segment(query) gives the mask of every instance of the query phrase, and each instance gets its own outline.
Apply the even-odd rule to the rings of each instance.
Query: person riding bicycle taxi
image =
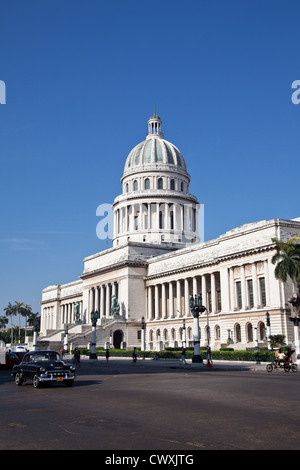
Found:
[[[281,362],[282,364],[285,360],[285,356],[284,352],[282,352],[281,348],[277,348],[275,352],[275,366],[278,367],[279,367]]]
[[[295,351],[296,350],[290,349],[292,348],[288,347],[287,350],[285,357],[285,362],[291,363],[293,362],[292,357]]]

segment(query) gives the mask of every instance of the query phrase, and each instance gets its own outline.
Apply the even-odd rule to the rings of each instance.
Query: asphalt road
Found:
[[[76,380],[70,389],[60,384],[35,390],[29,382],[17,388],[9,371],[0,371],[0,450],[7,450],[94,450],[121,450],[133,452],[140,450],[161,450],[195,452],[201,450],[277,450],[300,449],[300,373],[278,371],[268,374],[264,369],[243,371],[233,368],[193,369],[189,367],[179,367],[177,363],[139,361],[135,365],[129,360],[111,360],[107,365],[103,359],[96,361],[83,360]]]

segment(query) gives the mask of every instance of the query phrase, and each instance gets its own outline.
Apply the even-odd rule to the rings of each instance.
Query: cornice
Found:
[[[123,260],[113,265],[107,266],[90,271],[86,273],[82,273],[79,277],[83,280],[87,279],[91,277],[94,277],[100,274],[102,274],[113,271],[125,267],[147,267],[148,265],[147,261],[137,260]]]
[[[218,265],[224,262],[245,257],[246,256],[252,255],[265,252],[271,251],[275,249],[275,245],[267,247],[263,247],[249,250],[245,250],[241,252],[218,257],[206,262],[187,265],[187,266],[172,269],[144,277],[144,280],[147,281],[160,278],[182,273],[214,266]]]

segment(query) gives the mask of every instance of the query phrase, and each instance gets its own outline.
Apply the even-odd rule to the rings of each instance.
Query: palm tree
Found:
[[[21,313],[22,316],[25,317],[25,337],[26,335],[27,329],[27,325],[28,319],[32,313],[32,311],[31,306],[27,304],[23,304],[22,310]]]
[[[6,312],[6,316],[10,317],[11,319],[11,345],[13,342],[13,329],[12,316],[15,316],[16,314],[16,309],[14,305],[12,305],[9,301],[8,306],[3,310]]]
[[[277,253],[272,258],[272,263],[276,265],[274,272],[276,278],[284,283],[287,282],[288,276],[292,281],[294,290],[292,297],[288,298],[288,302],[292,304],[292,311],[295,317],[300,318],[300,269],[300,244],[296,243],[299,239],[299,235],[296,235],[286,242],[282,242],[276,238],[272,238],[272,241],[276,244]]]
[[[22,309],[24,305],[24,304],[25,303],[21,302],[22,303],[15,301],[15,304],[16,314],[18,314],[19,320],[19,344],[20,342],[20,316],[22,313]]]
[[[8,324],[8,319],[4,316],[0,316],[0,329],[2,328],[6,328],[7,322]]]
[[[288,276],[292,280],[294,289],[296,291],[298,287],[300,280],[300,245],[295,242],[299,240],[299,235],[294,235],[289,241],[285,242],[281,241],[276,238],[272,238],[272,241],[275,243],[277,252],[272,258],[272,263],[277,265],[274,272],[276,279],[280,280],[286,284]]]

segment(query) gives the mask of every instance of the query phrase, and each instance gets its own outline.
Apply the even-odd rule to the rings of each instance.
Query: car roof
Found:
[[[26,354],[41,353],[58,353],[59,355],[58,351],[52,350],[34,350],[30,351]]]

